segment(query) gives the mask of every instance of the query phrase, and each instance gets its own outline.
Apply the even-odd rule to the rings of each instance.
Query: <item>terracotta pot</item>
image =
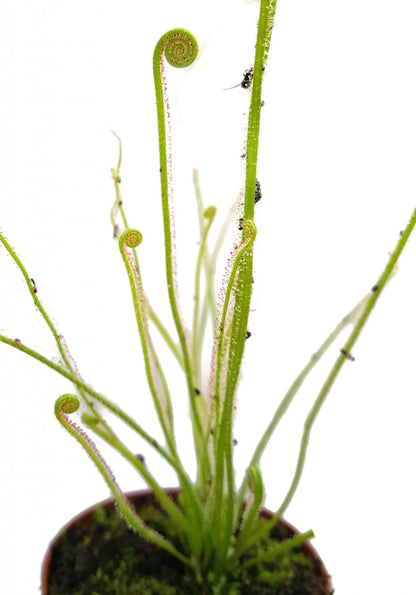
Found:
[[[68,522],[58,533],[50,543],[42,564],[41,579],[41,583],[42,595],[48,595],[48,582],[53,551],[54,548],[61,538],[62,534],[82,520],[93,516],[96,508],[98,506],[108,509],[114,506],[114,498],[109,498],[92,506],[80,513]],[[324,580],[325,595],[332,595],[334,592],[331,583],[331,577],[327,572],[318,554],[309,542],[304,542],[301,546],[302,551],[312,562],[316,567],[319,574],[321,574]],[[158,504],[151,490],[141,490],[127,493],[128,499],[132,502],[142,501],[146,504]],[[299,531],[282,518],[279,522],[279,530],[282,530],[286,538],[299,535]],[[176,502],[180,491],[178,488],[168,488],[165,491],[170,498]],[[261,514],[264,518],[272,518],[272,513],[266,509],[262,509]]]

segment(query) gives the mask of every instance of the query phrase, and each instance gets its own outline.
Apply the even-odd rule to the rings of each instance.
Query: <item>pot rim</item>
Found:
[[[58,532],[50,542],[42,562],[41,575],[41,591],[42,595],[47,595],[47,586],[51,560],[52,556],[52,551],[64,532],[66,532],[70,527],[86,517],[92,515],[97,506],[108,508],[115,506],[115,498],[111,496],[90,506],[77,514],[66,523]],[[320,572],[324,578],[324,585],[327,595],[332,595],[333,591],[331,580],[331,576],[327,571],[318,553],[308,540],[300,545],[303,552],[310,560],[316,564]],[[142,498],[155,497],[151,489],[142,489],[126,492],[125,495],[128,499],[135,501]],[[181,490],[177,487],[171,487],[169,488],[164,488],[164,492],[174,501],[176,501]],[[289,531],[295,536],[301,533],[290,523],[283,518],[278,522],[282,522]],[[271,518],[274,514],[266,508],[262,507],[260,511],[263,518]]]

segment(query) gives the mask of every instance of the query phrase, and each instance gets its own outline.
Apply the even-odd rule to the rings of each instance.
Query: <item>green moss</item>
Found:
[[[250,558],[275,547],[277,542],[286,539],[291,535],[282,533],[283,529],[273,538],[263,539],[260,544],[252,547],[226,579],[213,581],[210,576],[205,577],[203,583],[197,584],[194,574],[176,559],[143,539],[126,526],[125,521],[114,508],[97,508],[94,515],[79,522],[64,533],[53,551],[48,595],[134,595],[138,594],[177,595],[323,595],[322,578],[310,560],[298,549],[275,556],[270,560],[243,569],[242,564]],[[164,533],[176,546],[179,542],[173,526],[165,515],[151,505],[140,509],[141,516],[149,526]]]

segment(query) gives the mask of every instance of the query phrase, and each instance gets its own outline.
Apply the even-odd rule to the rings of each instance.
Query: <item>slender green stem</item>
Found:
[[[25,281],[36,307],[47,325],[54,338],[59,351],[60,355],[68,370],[73,370],[73,366],[68,356],[67,351],[64,346],[61,335],[59,334],[43,306],[37,294],[37,290],[34,285],[26,269],[14,250],[4,236],[0,233],[0,240],[18,267]]]
[[[260,470],[257,466],[251,465],[247,470],[246,477],[250,492],[250,497],[245,507],[240,529],[238,535],[238,544],[244,543],[247,537],[251,533],[253,525],[256,520],[264,499],[264,489],[262,477]],[[226,561],[232,566],[238,558],[238,550],[235,549],[233,556]],[[236,510],[240,511],[241,507]]]
[[[72,382],[77,389],[84,392],[104,406],[133,430],[137,433],[165,459],[175,470],[178,474],[180,481],[186,483],[190,484],[190,481],[183,469],[181,464],[175,459],[149,434],[131,417],[113,403],[92,388],[71,372],[55,363],[34,350],[15,340],[0,334],[0,341],[30,356]],[[97,416],[102,424],[101,416]],[[104,428],[108,428],[107,423]]]
[[[216,259],[213,253],[211,258],[207,251],[204,254],[205,282],[205,297],[203,303],[203,311],[201,315],[201,330],[204,334],[207,317],[208,319],[208,311],[211,317],[213,328],[213,332],[215,332],[216,304],[214,278]],[[199,172],[195,167],[193,170],[193,182],[197,205],[199,222],[201,234],[203,233],[205,223],[203,202],[199,179]]]
[[[251,100],[248,123],[246,155],[246,177],[245,190],[244,219],[254,219],[254,205],[259,143],[263,77],[269,51],[276,7],[277,0],[261,0],[258,27],[253,75]]]
[[[306,378],[335,340],[346,327],[356,321],[358,316],[362,311],[371,294],[368,294],[345,316],[336,327],[328,336],[316,352],[312,356],[307,364],[302,370],[289,389],[283,399],[280,403],[273,417],[257,446],[250,462],[250,466],[259,464],[261,457],[277,427],[278,424],[290,406],[303,383]],[[247,487],[247,480],[244,477],[237,499],[239,507],[244,500]]]
[[[221,423],[221,435],[227,447],[224,452],[226,464],[228,481],[227,500],[227,520],[223,542],[232,528],[234,500],[234,473],[232,459],[232,406],[241,366],[247,332],[248,319],[251,299],[252,285],[253,256],[251,251],[246,251],[243,257],[238,271],[237,286],[234,290],[235,298],[235,305],[231,325],[231,331],[229,349],[230,356],[227,362],[223,419],[225,423]],[[244,243],[250,231],[244,224],[254,219],[255,189],[260,125],[261,95],[263,74],[267,57],[273,21],[275,3],[262,0],[258,26],[250,108],[247,137],[246,168],[243,227],[242,235]],[[224,555],[224,545],[218,558]],[[223,465],[221,460],[220,471]],[[219,456],[216,460],[220,461]]]
[[[108,486],[116,501],[122,515],[136,532],[149,541],[161,548],[167,551],[188,566],[192,565],[189,559],[181,553],[167,540],[161,535],[146,525],[139,516],[120,488],[112,472],[105,461],[102,457],[94,443],[83,430],[68,418],[68,414],[75,412],[79,407],[79,400],[73,395],[67,394],[62,396],[56,401],[55,408],[55,414],[58,420],[65,429],[78,441],[95,464]]]
[[[200,324],[201,332],[205,337],[205,329],[208,318],[210,317],[212,323],[214,340],[215,340],[216,322],[216,311],[217,309],[215,293],[215,273],[218,260],[226,235],[230,228],[231,224],[235,223],[235,219],[238,205],[234,204],[230,209],[226,219],[221,227],[211,255],[206,254],[205,263],[205,275],[206,285]],[[197,185],[199,181],[194,179],[194,184]]]
[[[224,395],[221,395],[221,379],[223,372],[223,368],[229,369],[229,363],[225,357],[224,343],[227,325],[227,318],[230,313],[230,307],[236,286],[240,267],[243,260],[247,253],[251,250],[256,237],[256,227],[253,221],[247,221],[243,224],[247,232],[246,237],[236,249],[235,251],[226,289],[217,341],[217,345],[213,346],[216,354],[216,360],[215,373],[213,385],[212,416],[214,423],[214,436],[218,435],[221,422],[221,415],[223,419],[223,414],[222,410]]]
[[[351,359],[351,351],[367,321],[382,291],[395,269],[398,259],[404,248],[416,224],[416,209],[415,209],[405,229],[401,234],[395,249],[392,253],[377,283],[366,301],[348,338],[344,345],[319,393],[305,422],[294,476],[288,491],[279,509],[267,523],[262,530],[252,535],[245,545],[248,548],[260,538],[268,533],[274,525],[284,513],[291,501],[299,484],[305,462],[307,449],[312,428],[315,421],[340,371],[347,360]]]
[[[117,167],[112,169],[111,171],[114,184],[116,197],[111,213],[111,221],[114,232],[114,237],[118,238],[123,231],[130,228],[127,219],[123,205],[120,188],[121,178],[120,171],[122,159],[122,145],[120,137],[113,131],[111,131],[118,140],[119,148],[119,154]],[[149,318],[152,322],[166,343],[181,367],[184,368],[183,359],[178,348],[167,330],[151,306],[147,299],[147,309]],[[132,250],[136,269],[140,271],[137,252],[134,247]],[[119,212],[124,226],[121,231],[116,219]]]
[[[179,311],[179,301],[177,296],[175,272],[176,266],[172,238],[172,224],[173,216],[171,211],[172,191],[172,174],[170,145],[168,140],[166,121],[169,125],[170,108],[167,93],[167,85],[164,72],[165,64],[165,57],[170,65],[181,68],[189,66],[196,59],[198,51],[198,43],[191,33],[183,29],[174,29],[163,35],[156,45],[153,57],[153,70],[158,124],[161,192],[164,233],[166,275],[169,300],[174,321],[177,331],[183,357],[184,368],[190,402],[193,425],[195,446],[198,460],[200,464],[198,468],[198,481],[200,486],[204,486],[210,475],[209,464],[209,458],[203,450],[205,446],[203,434],[203,427],[198,404],[198,394],[196,393],[190,354],[185,331]]]
[[[217,446],[214,488],[216,506],[222,507],[223,494],[222,494],[224,467],[227,473],[227,489],[224,518],[226,522],[218,524],[221,536],[218,540],[218,547],[216,553],[216,567],[219,568],[226,556],[234,518],[234,473],[232,457],[232,419],[234,396],[239,378],[247,331],[252,289],[253,256],[251,250],[244,252],[240,263],[235,288],[234,280],[227,285],[229,289],[233,288],[235,299],[231,324],[231,329],[228,353],[224,397],[224,403],[218,441],[214,436],[214,442]],[[276,0],[261,0],[260,11],[257,33],[256,47],[247,137],[245,194],[242,238],[243,242],[251,235],[253,223],[260,123],[262,80],[270,44]],[[216,387],[221,376],[217,368],[216,373]],[[221,354],[221,339],[218,343],[218,353]],[[220,337],[224,330],[223,325],[220,329]],[[214,393],[214,400],[220,396]]]
[[[119,239],[120,252],[124,262],[129,280],[139,334],[141,340],[147,378],[154,404],[168,447],[173,456],[178,457],[174,437],[174,428],[172,406],[167,383],[153,345],[147,325],[147,303],[142,286],[140,274],[135,265],[130,249],[136,248],[140,243],[142,238],[141,233],[133,229],[128,229],[122,233]]]
[[[274,19],[276,0],[261,0],[257,34],[250,107],[248,124],[246,150],[246,172],[244,202],[243,230],[242,232],[244,241],[250,230],[244,226],[244,222],[254,220],[255,193],[260,127],[261,99],[263,76],[269,50]],[[237,385],[244,349],[251,298],[252,289],[253,253],[249,251],[244,257],[239,272],[236,293],[235,314],[232,321],[232,331],[230,341],[230,350],[231,356],[228,368],[226,384],[226,391],[228,395],[234,394]]]
[[[247,135],[246,156],[246,172],[244,202],[243,231],[243,241],[249,232],[244,226],[244,221],[250,221],[254,219],[254,210],[257,166],[260,129],[261,99],[263,76],[269,50],[276,6],[276,0],[261,0],[257,34],[252,86]],[[247,253],[244,257],[239,273],[236,294],[235,314],[233,318],[230,345],[231,360],[229,364],[226,386],[226,390],[229,395],[234,393],[237,385],[244,349],[251,298],[252,289],[253,253]]]
[[[148,304],[148,314],[150,320],[158,331],[180,366],[184,370],[184,364],[182,355],[178,347],[173,340],[170,334],[158,316],[149,303]]]
[[[59,352],[65,367],[72,376],[82,379],[76,366],[73,362],[66,344],[62,335],[58,333],[57,329],[51,320],[40,300],[37,293],[37,289],[33,281],[29,276],[27,270],[13,248],[0,232],[0,240],[18,267],[26,283],[27,287],[35,305],[53,336]],[[81,387],[77,387],[86,406],[100,419],[102,424],[106,426],[108,433],[113,433],[111,428],[101,416],[94,406],[93,402],[86,397],[86,391]],[[17,347],[16,342],[12,342],[12,346]]]
[[[223,306],[220,330],[218,338],[216,368],[215,372],[213,401],[215,426],[214,427],[214,450],[215,468],[214,485],[212,499],[212,516],[213,528],[217,533],[217,565],[221,564],[226,555],[234,517],[234,470],[232,458],[232,431],[233,407],[236,379],[234,386],[227,382],[225,388],[224,395],[220,395],[220,384],[223,366],[226,366],[228,382],[230,371],[234,374],[234,378],[238,377],[241,360],[236,362],[233,356],[231,340],[232,340],[232,329],[229,347],[229,357],[225,357],[223,346],[224,335],[227,315],[240,272],[241,263],[245,263],[246,253],[250,252],[256,236],[256,228],[253,221],[245,221],[243,224],[245,232],[245,238],[235,252],[233,265],[230,274]],[[225,469],[227,473],[227,488],[225,510],[223,505],[224,494],[223,490]],[[240,313],[234,310],[231,324],[240,317]],[[218,515],[226,518],[224,523],[218,522]]]
[[[54,371],[71,381],[80,392],[82,391],[96,401],[108,409],[113,414],[120,419],[150,445],[175,471],[184,494],[184,498],[188,504],[188,510],[200,520],[202,517],[202,511],[200,502],[196,498],[195,491],[191,480],[178,459],[172,456],[148,433],[130,416],[117,406],[102,395],[83,382],[79,377],[30,348],[21,343],[0,334],[0,341],[26,354],[47,366]],[[97,412],[94,407],[92,415],[96,418],[95,427],[102,429],[111,439],[118,440],[118,439],[110,427]]]
[[[196,382],[199,388],[201,385],[201,379],[200,362],[204,336],[200,320],[200,294],[201,272],[202,264],[203,260],[206,255],[206,250],[207,238],[215,216],[216,208],[212,206],[204,210],[204,218],[206,222],[202,232],[196,267],[194,289],[194,306],[192,330],[192,358]]]
[[[97,435],[123,456],[136,469],[153,492],[163,508],[172,519],[172,520],[182,532],[191,535],[193,532],[193,527],[168,496],[163,489],[148,470],[142,461],[119,439],[115,439],[106,432],[100,425],[96,423],[96,419],[88,414],[84,414],[81,418],[84,423]]]
[[[224,471],[225,463],[229,464],[232,456],[232,440],[231,431],[233,414],[233,394],[222,393],[221,382],[223,375],[223,369],[227,370],[229,362],[226,356],[224,342],[226,334],[226,321],[241,262],[244,258],[245,253],[250,250],[256,236],[256,230],[254,222],[245,222],[244,226],[251,228],[251,233],[236,250],[228,282],[223,307],[217,346],[213,346],[216,351],[216,366],[213,387],[211,420],[213,419],[215,471],[214,485],[213,518],[216,511],[220,512],[223,493]],[[228,349],[230,344],[226,341]]]

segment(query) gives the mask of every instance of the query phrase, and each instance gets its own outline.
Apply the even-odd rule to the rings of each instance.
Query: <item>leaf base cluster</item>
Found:
[[[128,528],[124,520],[114,508],[96,508],[95,517],[87,517],[73,525],[63,534],[53,550],[48,588],[48,595],[243,595],[324,595],[325,591],[321,575],[313,563],[298,549],[288,552],[272,562],[267,562],[241,570],[238,565],[232,573],[213,584],[208,575],[198,584],[194,574],[178,560],[145,540]],[[166,535],[175,545],[179,544],[174,527],[163,513],[151,506],[140,508],[140,515],[150,526]],[[259,548],[268,549],[277,542],[291,537],[279,523],[270,537],[254,547],[244,557],[242,562],[259,553]]]

